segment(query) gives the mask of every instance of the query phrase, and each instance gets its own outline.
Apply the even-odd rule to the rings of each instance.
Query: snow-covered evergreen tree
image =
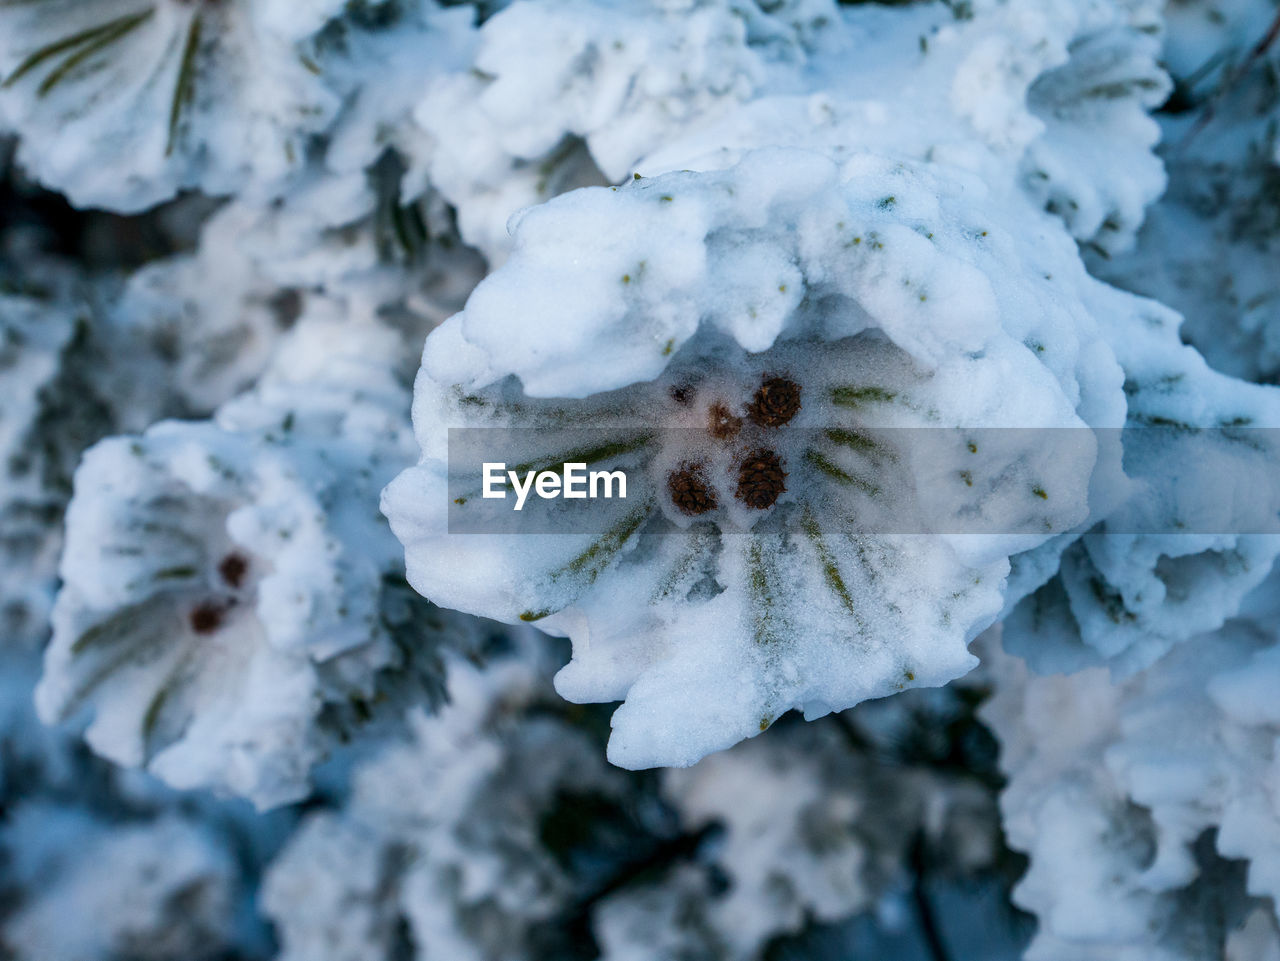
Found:
[[[1280,6],[1265,0],[0,0],[0,956],[33,961],[326,961],[764,961],[861,957],[1275,961],[1280,955],[1280,710],[1280,386]],[[568,464],[619,482],[618,496],[568,498]]]

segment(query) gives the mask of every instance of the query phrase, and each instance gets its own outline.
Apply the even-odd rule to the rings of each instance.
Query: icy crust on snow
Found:
[[[1121,373],[1083,299],[1090,287],[1069,238],[1047,219],[1028,238],[1000,220],[1004,200],[958,172],[861,155],[839,166],[814,152],[760,151],[727,171],[676,174],[565,196],[521,216],[511,259],[478,287],[464,310],[429,337],[415,396],[415,423],[425,459],[387,489],[383,505],[406,549],[410,581],[436,603],[505,620],[528,619],[575,640],[575,660],[558,677],[559,691],[572,700],[628,699],[615,718],[609,757],[624,766],[682,765],[758,732],[793,706],[814,717],[910,686],[941,684],[973,665],[964,645],[998,613],[1009,558],[1085,521],[1096,453],[1091,443],[1065,454],[1007,444],[978,465],[959,437],[950,459],[920,463],[864,434],[872,427],[1118,426],[1123,416]],[[614,519],[604,535],[447,537],[446,428],[572,426],[616,428],[619,450],[606,450],[601,462],[632,455],[654,478],[655,499],[599,505]],[[938,483],[954,487],[953,508],[1036,520],[1016,534],[922,538],[857,533],[858,513]],[[781,373],[798,381],[802,410],[792,423],[722,440],[706,427],[714,407],[742,417],[760,380]],[[787,490],[772,510],[752,509],[733,495],[733,477],[745,450],[763,445],[783,458]],[[698,462],[721,491],[722,508],[695,523],[667,501],[665,479],[684,462]],[[701,443],[655,443],[645,431],[682,426]],[[812,449],[795,426],[828,431]],[[1128,299],[1109,323],[1137,322]],[[557,463],[560,451],[546,450],[534,462]]]
[[[420,959],[448,958],[466,961],[525,956],[539,925],[555,924],[572,905],[574,851],[552,852],[550,818],[570,797],[595,814],[626,799],[627,777],[604,762],[592,737],[562,717],[533,647],[515,639],[523,652],[519,659],[504,658],[482,670],[462,661],[450,663],[450,702],[436,715],[414,714],[409,740],[389,747],[357,770],[352,797],[342,812],[323,812],[308,818],[266,875],[262,899],[264,910],[277,925],[284,946],[279,961],[340,961],[397,954]],[[560,824],[561,841],[586,840],[581,825]],[[558,814],[575,820],[585,815],[569,807]]]
[[[99,818],[79,808],[47,803],[21,804],[9,813],[0,835],[0,848],[6,855],[5,882],[28,894],[6,918],[3,938],[7,956],[19,961],[104,961],[124,957],[155,961],[172,958],[213,959],[223,955],[237,941],[237,902],[241,897],[239,869],[224,839],[206,825],[172,811],[153,820],[122,824]]]
[[[1015,902],[1038,915],[1039,930],[1026,956],[1033,961],[1093,959],[1204,959],[1264,957],[1280,943],[1273,900],[1280,891],[1280,809],[1275,752],[1280,717],[1275,710],[1276,628],[1274,613],[1265,621],[1240,620],[1180,645],[1146,671],[1120,685],[1096,667],[1066,676],[1036,677],[1019,661],[992,651],[982,653],[996,680],[996,695],[981,713],[1002,743],[1001,763],[1010,780],[1000,802],[1009,843],[1029,855],[1031,866],[1014,893]]]
[[[96,751],[124,766],[144,765],[175,787],[211,786],[248,797],[263,807],[298,798],[307,792],[309,770],[337,739],[368,719],[379,704],[440,693],[436,645],[470,631],[467,620],[438,612],[414,596],[404,582],[396,543],[376,510],[377,491],[411,456],[401,335],[372,321],[337,320],[322,301],[294,329],[253,391],[221,406],[213,422],[161,422],[140,436],[111,438],[90,449],[76,474],[51,641],[36,703],[47,722],[92,710],[86,738]]]

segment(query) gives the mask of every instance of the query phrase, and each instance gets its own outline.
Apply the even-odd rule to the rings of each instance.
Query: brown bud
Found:
[[[800,387],[796,382],[784,377],[773,377],[765,379],[757,390],[753,400],[747,409],[748,416],[753,423],[763,427],[779,427],[790,421],[801,410]]]
[[[224,582],[234,589],[240,587],[248,570],[248,562],[240,553],[232,553],[224,557],[218,566],[218,571]]]
[[[786,475],[781,458],[774,452],[761,448],[750,452],[742,461],[735,497],[750,507],[763,510],[771,507],[786,490],[785,479]]]
[[[684,513],[690,515],[698,515],[714,509],[718,503],[715,490],[706,483],[701,466],[695,465],[682,465],[680,469],[671,472],[668,476],[667,483],[672,502]]]
[[[192,630],[199,634],[210,634],[216,631],[222,626],[225,613],[224,607],[212,601],[204,601],[191,611],[189,621]]]
[[[730,410],[722,403],[717,402],[710,407],[708,413],[708,431],[712,437],[718,440],[730,440],[738,434],[742,426],[742,419],[732,414]]]

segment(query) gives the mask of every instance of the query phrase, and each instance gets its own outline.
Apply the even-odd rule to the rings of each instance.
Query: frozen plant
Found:
[[[248,805],[222,806],[205,797],[180,796],[137,771],[124,771],[91,755],[75,733],[41,725],[30,696],[39,675],[39,651],[11,642],[0,646],[0,807],[5,812],[0,835],[0,953],[14,961],[116,961],[120,958],[265,958],[269,943],[264,924],[252,914],[253,879],[279,844],[277,837],[290,823],[288,815],[252,818]]]
[[[0,294],[0,419],[0,531],[0,644],[33,644],[44,639],[56,576],[57,558],[61,543],[58,521],[70,495],[71,475],[81,450],[111,429],[112,411],[87,381],[86,362],[93,358],[84,307],[51,294],[45,299]]]
[[[176,958],[214,959],[238,945],[237,901],[242,897],[238,868],[223,838],[195,820],[171,813],[149,822],[117,824],[97,819],[80,810],[46,804],[20,806],[9,813],[0,835],[0,848],[7,857],[6,882],[32,893],[4,921],[0,944],[14,961],[94,961],[125,957],[154,961]]]
[[[886,510],[904,533],[941,532],[989,493],[961,461],[933,458],[929,480],[903,457],[883,459],[870,427],[1105,427],[1158,422],[1212,427],[1277,423],[1276,398],[1215,375],[1177,340],[1177,315],[1086,278],[1070,236],[1119,249],[1162,184],[1148,107],[1168,86],[1152,59],[1159,21],[1148,5],[977,5],[967,20],[935,11],[896,15],[859,6],[845,15],[850,30],[881,39],[923,29],[916,59],[900,58],[893,83],[865,64],[816,49],[804,75],[812,96],[765,88],[637,162],[646,177],[618,188],[576,191],[515,218],[512,256],[427,343],[415,414],[425,462],[388,489],[385,506],[407,548],[411,580],[438,603],[507,620],[523,619],[582,641],[558,688],[574,700],[628,699],[616,718],[610,757],[625,765],[683,764],[759,731],[792,706],[812,717],[914,684],[940,684],[972,665],[963,645],[1017,599],[1050,580],[1077,529],[1105,518],[1127,497],[1113,472],[1118,449],[1057,451],[998,451],[991,471],[1010,485],[978,510],[1008,538],[860,538],[847,531]],[[644,471],[648,496],[613,510],[601,537],[511,537],[500,547],[441,536],[450,510],[443,446],[447,427],[565,428],[590,425],[620,434],[617,444],[563,446]],[[1173,624],[1134,652],[1147,662],[1177,640],[1222,623],[1276,555],[1275,539],[1188,538],[1172,546],[1137,535],[1106,548],[1101,594],[1153,609],[1142,622]],[[1135,467],[1138,496],[1116,529],[1178,530],[1165,489],[1183,478],[1157,450]],[[1215,600],[1194,623],[1149,586],[1165,556],[1187,569],[1224,568],[1204,589]],[[1109,150],[1141,157],[1098,177],[1088,157],[1065,146],[1091,136],[1106,117]],[[1137,643],[1093,617],[1088,596],[1078,603],[1086,641],[1108,656]],[[895,92],[928,81],[943,95],[894,103]],[[813,153],[751,153],[783,139],[813,148]],[[1054,172],[1043,189],[1025,171],[1041,161]],[[910,502],[915,489],[950,501],[940,508]],[[773,383],[778,411],[751,413]],[[550,464],[561,451],[543,447],[521,460]],[[1006,404],[1009,389],[1021,397],[1016,419]],[[463,494],[463,513],[487,507]],[[1051,200],[1061,222],[1036,211]],[[920,109],[918,124],[896,119]]]
[[[1134,492],[1083,535],[1059,551],[1056,568],[1028,597],[1017,591],[1005,622],[1005,647],[1028,660],[1035,670],[1051,674],[1106,663],[1122,676],[1145,668],[1176,644],[1217,628],[1237,613],[1244,598],[1266,578],[1280,549],[1273,521],[1280,509],[1275,490],[1252,479],[1269,476],[1278,453],[1274,429],[1280,422],[1276,390],[1243,383],[1208,370],[1202,358],[1191,349],[1172,347],[1164,337],[1136,336],[1121,357],[1126,369],[1127,427],[1123,434],[1124,464]],[[1176,329],[1177,316],[1150,304],[1143,315],[1160,335]]]
[[[1150,665],[1174,645],[1218,628],[1238,610],[1243,598],[1267,576],[1280,546],[1274,537],[1244,532],[1267,528],[1254,522],[1275,514],[1266,492],[1249,478],[1270,475],[1275,451],[1271,429],[1278,425],[1274,390],[1253,388],[1207,370],[1201,358],[1187,351],[1153,350],[1137,341],[1121,359],[1129,378],[1125,469],[1147,490],[1065,551],[1059,571],[1006,622],[1005,645],[1042,671],[1061,671],[1105,662],[1124,675]],[[1160,116],[1171,179],[1169,192],[1154,206],[1132,252],[1089,250],[1088,263],[1095,274],[1179,308],[1186,318],[1149,307],[1150,325],[1177,326],[1217,370],[1255,380],[1271,380],[1269,340],[1277,329],[1271,251],[1277,207],[1268,185],[1276,172],[1275,56],[1267,57],[1264,40],[1276,16],[1273,5],[1243,2],[1171,4],[1166,51],[1178,88]],[[1217,492],[1205,518],[1178,501],[1177,486]],[[1210,428],[1192,442],[1186,428]]]
[[[320,171],[338,180],[358,177],[397,139],[388,132],[406,121],[412,101],[431,76],[461,65],[453,51],[465,51],[474,13],[469,7],[448,11],[432,0],[398,2],[243,0],[46,0],[8,4],[0,12],[0,122],[21,134],[18,160],[46,185],[65,192],[75,203],[136,213],[190,189],[262,204],[277,200]]]
[[[285,945],[282,958],[335,961],[375,956],[556,959],[598,956],[584,930],[592,932],[602,958],[661,959],[680,957],[752,961],[781,935],[877,908],[882,897],[903,896],[912,886],[912,853],[921,841],[951,860],[947,868],[969,878],[989,868],[997,846],[994,795],[968,773],[932,771],[905,750],[882,750],[912,727],[901,719],[867,717],[865,732],[832,720],[815,725],[787,724],[778,739],[756,741],[664,777],[658,797],[651,777],[611,769],[600,756],[597,730],[556,697],[548,682],[550,664],[529,634],[479,668],[463,663],[450,664],[452,703],[433,716],[415,715],[410,741],[386,746],[355,771],[353,796],[343,809],[311,813],[269,873],[262,900]],[[935,692],[934,709],[921,710],[920,723],[947,725],[957,714],[949,692]],[[931,730],[942,743],[951,744],[951,731]]]
[[[1087,669],[1068,676],[1036,676],[991,645],[982,655],[992,668],[997,693],[982,715],[1001,741],[1001,764],[1010,779],[1000,801],[1010,843],[1030,856],[1030,868],[1014,891],[1014,902],[1038,915],[1039,929],[1026,957],[1031,961],[1098,959],[1261,959],[1280,949],[1274,903],[1280,888],[1280,852],[1274,747],[1280,720],[1271,695],[1278,663],[1273,594],[1259,594],[1273,610],[1262,618],[1248,617],[1180,645],[1149,669],[1125,683],[1114,683],[1105,669]]]
[[[562,197],[520,218],[512,258],[478,287],[463,311],[428,337],[414,416],[425,459],[388,489],[384,506],[406,547],[410,580],[436,603],[508,621],[526,620],[580,642],[557,687],[572,700],[628,699],[615,718],[610,757],[625,766],[682,765],[760,731],[793,706],[811,718],[910,686],[942,684],[973,666],[965,645],[1000,612],[1010,557],[1043,544],[1051,561],[1066,545],[1063,536],[1108,505],[1089,494],[1094,478],[1113,485],[1113,464],[1084,427],[1118,428],[1125,422],[1125,373],[1131,395],[1180,370],[1186,404],[1213,388],[1231,405],[1243,400],[1176,341],[1173,316],[1087,278],[1069,237],[1049,219],[1038,222],[1034,242],[1018,243],[1020,199],[951,168],[855,154],[839,165],[817,152],[759,151],[728,170],[677,173]],[[643,494],[592,508],[608,520],[600,534],[449,538],[446,518],[490,509],[480,497],[456,498],[446,468],[446,427],[504,427],[534,465],[566,459],[537,438],[634,473]],[[569,445],[566,428],[607,428],[607,443]],[[1024,428],[921,442],[938,428]],[[1265,418],[1270,400],[1249,397]]]
[[[1125,469],[1145,491],[1065,550],[1058,570],[1006,621],[1005,644],[1039,670],[1053,672],[1106,663],[1123,675],[1143,669],[1177,644],[1220,627],[1270,571],[1280,546],[1275,537],[1259,533],[1276,511],[1266,489],[1249,481],[1273,471],[1277,414],[1275,390],[1251,387],[1207,369],[1200,355],[1140,336],[1120,343],[1127,399]],[[1169,191],[1154,207],[1132,253],[1093,244],[1088,261],[1094,274],[1172,304],[1184,317],[1148,304],[1146,329],[1173,328],[1204,352],[1216,371],[1268,381],[1276,303],[1271,294],[1275,206],[1268,183],[1277,172],[1274,62],[1246,58],[1244,37],[1256,44],[1276,15],[1272,7],[1247,3],[1226,5],[1192,2],[1172,5],[1167,52],[1180,86],[1161,117],[1172,179]],[[1215,65],[1220,70],[1221,96],[1204,96],[1198,110],[1189,110],[1187,83]],[[1193,509],[1179,499],[1178,488],[1216,492],[1213,502]]]
[[[1026,105],[1043,130],[1028,146],[1021,172],[1032,195],[1063,220],[1074,237],[1109,253],[1129,247],[1148,207],[1163,191],[1165,180],[1160,161],[1152,152],[1159,139],[1159,128],[1147,113],[1164,102],[1172,86],[1159,62],[1161,22],[1157,3],[1130,0],[1082,17],[1067,46],[1065,61],[1042,72],[1026,92]]]
[[[306,42],[343,9],[342,0],[308,0],[304,3],[237,1],[224,3],[165,0],[50,0],[6,5],[0,13],[0,118],[21,132],[20,161],[49,185],[67,192],[77,203],[138,211],[194,186],[213,193],[241,192],[248,181],[264,191],[285,179],[305,162],[308,136],[324,131],[339,109],[342,99],[326,85],[307,56]]]
[[[77,473],[77,492],[68,510],[62,580],[37,704],[48,722],[69,717],[89,706],[93,716],[85,736],[96,751],[124,765],[143,765],[176,787],[215,786],[271,807],[307,792],[309,770],[336,743],[387,703],[439,696],[437,647],[454,639],[465,647],[478,624],[434,609],[407,590],[394,540],[376,511],[377,489],[408,460],[407,394],[399,375],[403,345],[400,333],[373,320],[339,320],[334,305],[316,302],[279,346],[272,365],[251,392],[220,407],[213,422],[163,422],[140,436],[111,438],[91,449]]]
[[[101,316],[94,325],[100,336],[106,332],[118,341],[117,354],[131,347],[137,359],[132,365],[116,361],[98,373],[118,405],[128,410],[121,429],[143,430],[155,421],[158,408],[166,413],[206,417],[222,403],[251,386],[267,367],[275,347],[301,306],[299,294],[270,281],[243,248],[248,218],[241,209],[229,206],[204,223],[197,249],[153,261],[116,284],[103,284],[99,297]],[[139,360],[150,367],[139,376]]]
[[[954,748],[947,726],[958,713],[955,693],[949,690],[903,694],[897,712],[868,704],[844,716],[809,725],[789,722],[772,737],[746,742],[688,768],[663,772],[663,797],[678,813],[685,832],[711,832],[697,857],[702,866],[678,865],[647,883],[639,882],[605,898],[593,914],[595,931],[608,961],[658,961],[675,956],[748,960],[758,958],[775,938],[884,909],[886,902],[909,914],[913,887],[923,882],[914,863],[921,849],[944,852],[946,869],[968,879],[992,867],[998,852],[998,826],[992,790],[971,772],[946,773],[911,755],[912,739],[923,731]],[[656,939],[643,937],[644,930],[662,932]]]
[[[459,309],[485,271],[485,261],[475,250],[461,243],[453,211],[434,190],[410,202],[403,202],[403,166],[389,154],[366,175],[353,179],[320,177],[299,187],[282,203],[265,208],[232,203],[212,219],[206,235],[211,259],[222,244],[234,243],[258,274],[270,279],[277,300],[292,301],[298,291],[314,290],[349,303],[353,311],[405,315],[401,325],[416,333],[441,322]]]
[[[278,927],[283,945],[281,961],[342,961],[396,955],[424,959],[447,957],[467,961],[532,956],[543,938],[554,938],[591,881],[593,832],[601,831],[622,858],[635,857],[628,838],[609,835],[625,825],[634,793],[626,774],[606,765],[590,732],[569,722],[539,666],[541,645],[527,636],[516,644],[517,657],[499,655],[483,670],[463,661],[449,664],[451,702],[436,715],[414,714],[407,741],[389,744],[356,772],[352,798],[344,810],[309,816],[267,876],[263,897],[265,911]]]
[[[144,429],[162,416],[206,415],[259,376],[273,345],[283,332],[298,298],[266,281],[247,258],[227,255],[237,226],[234,218],[220,215],[208,229],[201,253],[164,257],[125,277],[104,267],[86,273],[38,249],[45,238],[38,226],[12,232],[0,277],[0,382],[6,402],[0,410],[0,454],[6,479],[0,507],[4,520],[0,561],[7,570],[0,596],[0,620],[5,641],[44,641],[62,541],[62,515],[71,493],[72,473],[84,449],[111,432]]]
[[[965,0],[958,2],[886,6],[872,2],[842,6],[840,29],[828,29],[807,57],[804,71],[777,72],[751,97],[651,150],[635,166],[645,176],[683,167],[727,166],[744,150],[768,144],[819,144],[839,156],[850,150],[869,149],[972,167],[990,181],[1017,183],[1033,203],[1058,217],[1078,240],[1107,251],[1127,248],[1147,206],[1159,195],[1166,180],[1153,149],[1160,130],[1147,112],[1166,95],[1170,82],[1157,61],[1161,31],[1160,4],[1146,0],[1087,2]]]
[[[1169,190],[1150,210],[1136,249],[1126,256],[1096,260],[1094,271],[1122,286],[1159,299],[1185,315],[1184,334],[1217,369],[1246,379],[1274,383],[1280,375],[1280,284],[1275,267],[1280,250],[1280,107],[1280,42],[1270,33],[1278,15],[1273,3],[1245,1],[1229,3],[1186,2],[1171,5],[1167,56],[1179,87],[1160,117],[1165,144],[1162,150],[1169,173]]]
[[[1275,961],[1280,958],[1275,592],[1276,441],[1280,418],[1275,282],[1280,21],[1274,0],[477,0],[0,0],[0,161],[66,197],[0,184],[0,793],[2,955],[72,961],[182,958],[512,961],[816,961],[859,924],[939,943],[961,887],[1005,895],[1012,872],[993,818],[998,779],[972,716],[980,684],[996,691],[984,716],[1003,744],[1005,831],[1029,863],[1015,899],[1038,918],[1028,961]],[[509,501],[482,496],[483,460],[525,477],[572,462],[628,475],[626,498]],[[245,915],[281,825],[299,824],[260,888],[278,945]],[[271,807],[312,799],[276,820],[209,799],[206,788]],[[989,940],[936,954],[1000,956]],[[569,638],[557,660],[537,629]],[[155,246],[144,224],[180,224]],[[998,624],[1003,651],[974,638]]]
[[[793,87],[809,52],[837,25],[839,14],[831,0],[729,3],[724,0],[643,0],[634,3],[611,0],[520,0],[488,19],[477,32],[469,64],[426,85],[401,144],[416,179],[426,176],[458,210],[462,236],[498,261],[510,247],[505,221],[517,210],[578,186],[617,183],[630,174],[639,158],[680,133],[705,123],[770,86]]]

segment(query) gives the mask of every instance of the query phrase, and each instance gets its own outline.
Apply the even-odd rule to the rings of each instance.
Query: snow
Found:
[[[433,619],[404,596],[398,549],[374,508],[378,489],[409,457],[406,391],[395,375],[401,335],[384,326],[337,319],[335,305],[320,301],[293,328],[253,391],[222,405],[212,422],[160,422],[141,436],[112,438],[89,450],[77,473],[46,670],[36,695],[42,716],[51,721],[94,709],[86,737],[95,750],[123,765],[144,766],[177,787],[215,786],[271,807],[307,793],[310,768],[326,756],[347,725],[362,723],[349,711],[387,699],[423,697],[415,663],[430,671],[434,650],[416,633]],[[453,629],[447,617],[436,626],[441,642]]]
[[[567,959],[748,961],[876,954],[1003,958],[1025,939],[1027,961],[1262,961],[1280,957],[1276,555],[1277,296],[1277,55],[1274,0],[950,0],[888,4],[803,0],[491,0],[0,3],[0,306],[0,827],[2,955],[62,961],[126,957]],[[493,501],[478,496],[482,464],[492,459],[528,475],[572,461],[628,473],[626,499]]]

